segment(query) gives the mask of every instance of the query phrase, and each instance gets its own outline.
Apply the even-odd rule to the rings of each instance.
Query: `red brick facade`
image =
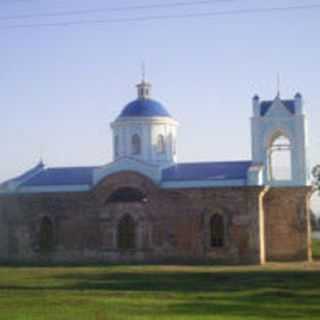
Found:
[[[6,262],[88,263],[93,262],[165,262],[235,263],[251,263],[258,264],[274,260],[310,260],[310,231],[307,204],[309,188],[286,188],[268,189],[264,187],[243,187],[184,189],[161,189],[146,177],[132,172],[122,172],[107,177],[90,192],[68,193],[25,194],[0,197],[0,259]],[[134,249],[120,250],[118,246],[119,222],[124,215],[129,215],[134,220]],[[127,186],[141,191],[146,197],[145,201],[133,202],[107,202],[111,195],[116,191]],[[212,247],[210,241],[210,220],[213,214],[222,215],[224,227],[224,242],[222,247]],[[52,249],[46,252],[41,251],[39,245],[41,220],[47,216],[52,222]]]

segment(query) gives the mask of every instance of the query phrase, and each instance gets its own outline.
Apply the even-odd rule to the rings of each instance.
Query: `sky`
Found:
[[[320,4],[316,1],[272,0],[213,0],[205,5],[203,0],[147,0],[0,0],[0,50],[1,54],[0,83],[0,136],[1,154],[0,181],[13,177],[33,167],[42,158],[47,166],[69,166],[100,165],[110,162],[112,158],[111,131],[109,126],[127,103],[136,98],[136,85],[141,79],[141,63],[145,61],[147,78],[153,85],[152,97],[161,101],[181,125],[177,144],[179,161],[211,161],[251,159],[250,134],[251,99],[256,92],[263,99],[273,99],[277,91],[277,74],[280,74],[280,89],[282,98],[293,98],[296,92],[301,92],[304,98],[309,127],[309,147],[308,154],[311,166],[320,162],[320,132],[318,128],[320,92],[319,88],[320,70],[320,44],[318,35],[320,28],[320,9],[275,11],[264,13],[224,15],[179,19],[159,19],[144,21],[129,21],[61,26],[37,26],[37,24],[53,24],[74,21],[121,19],[128,20],[140,17],[180,15],[261,8],[281,7]],[[165,4],[176,4],[180,2],[193,2],[199,5],[133,10],[117,10],[106,12],[108,8]],[[38,14],[101,9],[99,13],[68,16],[34,17]],[[22,15],[33,15],[33,17],[13,19]],[[7,28],[18,25],[28,25],[32,27]]]

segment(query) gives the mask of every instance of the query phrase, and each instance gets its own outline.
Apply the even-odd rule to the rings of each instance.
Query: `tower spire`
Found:
[[[280,74],[278,71],[277,76],[277,97],[280,97],[280,84],[281,86],[280,79]]]
[[[145,63],[143,60],[142,65],[142,71],[141,69],[142,73],[142,83],[146,82],[145,81],[146,75],[146,70]]]

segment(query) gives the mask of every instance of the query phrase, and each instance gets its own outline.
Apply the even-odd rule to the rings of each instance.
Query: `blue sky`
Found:
[[[313,1],[278,0],[274,1],[227,0],[213,1],[211,5],[95,14],[80,16],[14,20],[1,20],[2,17],[33,13],[51,12],[177,2],[173,0],[119,0],[115,1],[89,0],[1,0],[0,5],[0,50],[1,54],[0,89],[1,124],[0,129],[1,155],[0,180],[5,180],[35,165],[42,156],[47,166],[93,165],[106,163],[111,160],[111,136],[109,124],[118,114],[125,104],[136,97],[135,85],[141,78],[141,61],[146,61],[147,77],[153,84],[153,97],[163,102],[171,113],[181,124],[178,143],[179,161],[236,160],[250,158],[250,132],[251,98],[256,92],[264,99],[273,99],[276,93],[276,82],[277,72],[281,74],[281,95],[285,98],[292,98],[297,91],[302,92],[306,103],[305,107],[309,122],[309,153],[311,164],[320,162],[320,132],[318,128],[320,92],[319,88],[320,68],[320,48],[318,37],[320,26],[320,9],[239,15],[226,15],[202,18],[83,25],[60,27],[5,29],[8,25],[58,22],[107,18],[129,18],[143,16],[198,13],[250,8],[277,7],[317,3]]]

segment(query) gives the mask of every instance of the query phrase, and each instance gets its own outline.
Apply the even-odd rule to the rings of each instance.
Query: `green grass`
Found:
[[[316,239],[313,239],[312,242],[312,247],[313,255],[314,259],[319,260],[320,260],[320,240]]]
[[[13,320],[35,320],[46,319],[69,320],[88,320],[153,319],[157,320],[170,319],[192,320],[199,319],[225,320],[250,319],[291,319],[320,319],[320,262],[308,264],[269,264],[263,267],[181,266],[133,266],[65,267],[40,268],[32,267],[0,267],[0,319]]]

